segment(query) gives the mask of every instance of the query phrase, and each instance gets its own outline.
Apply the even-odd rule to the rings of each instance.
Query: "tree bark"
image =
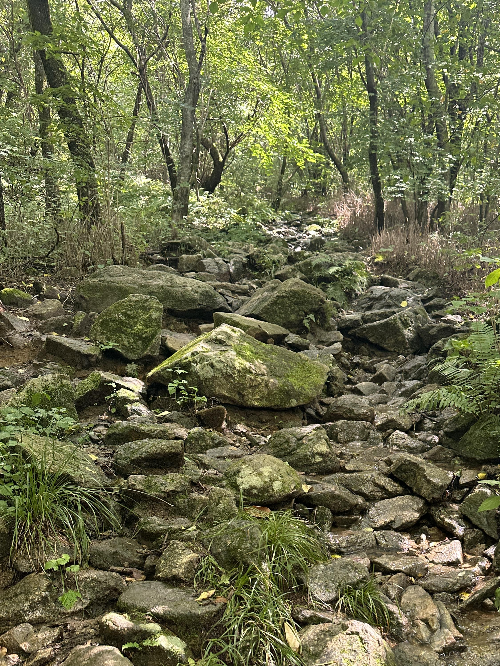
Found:
[[[229,152],[227,151],[223,156],[215,144],[209,139],[205,137],[200,137],[200,143],[209,153],[212,160],[213,166],[211,173],[201,181],[200,185],[202,189],[212,194],[221,182],[224,169]]]
[[[284,186],[284,175],[286,170],[287,162],[286,154],[282,159],[280,171],[278,177],[276,192],[276,196],[272,205],[272,208],[276,211],[278,211],[280,207],[283,194]]]
[[[121,156],[121,164],[119,180],[123,180],[125,173],[125,166],[128,164],[130,157],[135,136],[135,132],[142,99],[142,84],[139,80],[135,99],[131,123],[127,135],[124,149]]]
[[[6,218],[5,211],[4,192],[2,180],[2,175],[0,172],[0,231],[5,232],[6,230]],[[6,238],[4,238],[2,243],[6,244]]]
[[[75,169],[75,180],[80,212],[85,226],[87,230],[101,221],[101,213],[95,165],[92,155],[91,144],[84,126],[83,120],[78,108],[76,97],[72,90],[68,74],[62,60],[40,49],[38,53],[42,62],[48,84],[53,91],[57,102],[58,113]],[[53,32],[48,0],[27,0],[29,14],[32,30],[50,38]]]

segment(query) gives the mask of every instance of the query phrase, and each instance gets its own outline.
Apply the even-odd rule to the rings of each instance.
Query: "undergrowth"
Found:
[[[374,579],[372,578],[356,586],[345,585],[340,591],[338,600],[336,604],[336,610],[344,613],[348,616],[366,623],[383,628],[389,629],[391,625],[391,620],[387,606]]]

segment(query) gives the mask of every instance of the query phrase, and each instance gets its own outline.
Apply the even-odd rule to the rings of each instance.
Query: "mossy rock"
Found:
[[[475,423],[470,428],[461,438],[458,442],[450,441],[448,445],[456,451],[461,456],[481,461],[491,461],[500,459],[500,417],[492,414],[485,414]]]
[[[157,298],[138,294],[134,294],[111,305],[98,315],[91,328],[90,337],[100,344],[109,346],[119,352],[128,360],[136,360],[148,355],[155,356],[159,353],[160,347],[163,307]]]
[[[33,297],[29,294],[21,290],[13,288],[5,288],[0,291],[0,300],[4,305],[9,306],[20,307],[20,308],[29,306],[33,302]]]
[[[186,387],[196,388],[199,394],[225,403],[249,407],[284,409],[306,404],[322,392],[329,371],[324,365],[301,355],[279,347],[262,343],[238,329],[227,325],[222,325],[214,330],[199,337],[152,370],[147,380],[168,385],[175,376],[174,371],[180,369],[187,373],[181,376],[187,381]]]
[[[54,374],[47,374],[29,380],[8,402],[7,406],[15,408],[26,406],[48,410],[56,408],[66,410],[66,415],[77,420],[78,416],[75,407],[75,392],[71,383],[68,377],[64,375]]]
[[[294,498],[302,492],[302,480],[298,473],[285,462],[270,455],[259,454],[243,458],[232,463],[224,474],[228,486],[238,492],[247,501],[265,505],[273,504]]]

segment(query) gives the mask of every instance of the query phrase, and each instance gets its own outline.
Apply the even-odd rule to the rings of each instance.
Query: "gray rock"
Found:
[[[372,381],[377,384],[382,384],[385,382],[392,382],[396,379],[397,372],[396,368],[390,364],[385,362],[375,365],[376,372],[372,378]]]
[[[362,497],[351,492],[343,486],[333,483],[312,483],[307,493],[300,496],[300,501],[309,506],[326,507],[335,514],[350,512],[358,513],[365,508],[365,503]]]
[[[262,451],[285,461],[298,470],[308,473],[324,474],[340,469],[340,463],[336,455],[335,448],[329,440],[325,430],[320,426],[313,425],[299,428],[286,428],[273,433]]]
[[[228,313],[216,312],[213,316],[215,327],[225,324],[239,328],[249,335],[262,342],[266,342],[270,339],[274,340],[274,344],[281,344],[290,333],[287,329],[279,325],[234,313]]]
[[[165,361],[149,373],[148,381],[166,384],[171,383],[173,369],[186,370],[184,377],[188,386],[197,388],[200,395],[216,398],[222,402],[249,407],[284,409],[308,403],[321,392],[327,378],[327,368],[321,364],[310,360],[301,355],[279,347],[262,343],[247,335],[239,329],[224,324],[198,339]]]
[[[326,535],[329,549],[334,553],[343,555],[375,549],[377,545],[374,532],[370,530],[343,530],[340,532],[330,532]]]
[[[136,360],[146,356],[157,356],[160,349],[163,308],[159,300],[153,297],[140,294],[133,294],[121,300],[117,301],[100,312],[97,316],[90,330],[90,337],[98,343],[113,348],[129,360]]]
[[[329,484],[337,484],[344,487],[353,493],[360,495],[367,500],[374,501],[381,500],[400,495],[405,492],[402,486],[388,477],[376,471],[372,472],[360,472],[329,475],[322,480]]]
[[[145,645],[141,645],[139,650],[129,649],[130,655],[132,657],[134,666],[179,666],[183,664],[190,664],[194,661],[192,652],[184,641],[170,632],[164,631],[148,639]]]
[[[376,502],[370,509],[367,515],[367,519],[370,526],[376,529],[387,527],[395,529],[405,529],[412,526],[418,522],[427,511],[427,506],[424,500],[418,497],[406,496],[400,496]]]
[[[482,486],[479,486],[471,492],[460,505],[460,512],[470,520],[475,525],[481,529],[489,536],[495,539],[499,538],[498,528],[495,510],[479,511],[478,510],[483,501],[496,494],[490,488]]]
[[[381,443],[382,439],[381,435],[377,432],[372,424],[366,421],[337,420],[333,423],[327,423],[323,425],[330,439],[340,444],[344,444],[356,441],[369,442],[370,445],[375,446]]]
[[[168,313],[180,317],[197,317],[209,319],[215,311],[228,311],[229,309],[224,298],[210,286],[200,281],[182,277],[173,274],[115,265],[97,271],[78,285],[76,292],[76,300],[82,310],[100,312],[114,303],[132,294],[141,294],[157,298]]]
[[[116,646],[120,647],[126,643],[133,642],[141,642],[158,634],[161,632],[161,625],[151,622],[134,622],[124,615],[114,612],[108,612],[99,619],[99,632],[104,641]]]
[[[324,422],[343,420],[362,421],[373,422],[374,416],[374,411],[365,397],[349,394],[345,394],[334,399],[328,406],[326,413],[323,418]]]
[[[101,541],[93,541],[90,546],[89,561],[92,566],[98,569],[108,570],[112,567],[129,567],[143,569],[144,565],[146,554],[139,544],[135,539],[123,537],[115,537]]]
[[[362,583],[366,582],[370,576],[368,568],[350,559],[344,558],[340,558],[326,564],[318,564],[311,567],[308,574],[307,581],[308,592],[313,599],[321,603],[333,604],[337,601],[341,592],[344,587],[348,586],[356,588]]]
[[[453,540],[440,543],[432,548],[426,554],[426,558],[431,562],[435,564],[454,566],[462,565],[463,560],[462,546],[460,540]]]
[[[407,454],[402,454],[393,458],[394,462],[391,468],[391,474],[411,488],[414,492],[430,502],[441,500],[453,477],[452,472],[445,471],[430,462],[425,462],[421,458]]]
[[[398,407],[388,405],[377,407],[375,415],[374,424],[377,430],[381,432],[385,432],[397,430],[405,432],[413,428],[415,424],[420,418],[421,416],[405,414],[400,411]]]
[[[196,600],[199,595],[193,590],[186,588],[182,589],[170,586],[158,581],[142,581],[131,584],[119,598],[117,604],[119,609],[130,614],[137,613],[145,613],[155,618],[161,623],[165,623],[183,638],[201,630],[211,627],[222,611],[221,605],[216,605],[209,601],[202,603]]]
[[[326,327],[333,312],[332,307],[325,295],[321,290],[298,279],[293,278],[282,282],[273,279],[263,287],[257,290],[249,300],[238,310],[238,314],[264,320],[281,326],[295,333],[304,333],[307,329],[306,323],[311,320],[321,327]]]
[[[183,583],[192,583],[197,568],[201,558],[200,554],[191,550],[184,542],[173,540],[168,543],[166,548],[161,555],[157,562],[155,572],[155,579],[163,581],[167,581]]]
[[[67,376],[58,374],[48,374],[31,379],[18,391],[14,397],[9,400],[8,405],[15,408],[24,406],[31,407],[36,406],[42,409],[50,410],[54,408],[66,410],[66,415],[77,420],[78,416],[75,407],[75,392]]]
[[[119,650],[115,647],[104,645],[81,645],[74,648],[61,666],[134,666],[130,660],[121,654]]]
[[[411,437],[407,434],[398,430],[396,430],[390,435],[386,441],[388,447],[398,450],[405,451],[409,453],[422,453],[430,449],[430,444],[423,442],[416,438]]]
[[[478,421],[471,426],[458,442],[451,440],[449,444],[459,455],[481,461],[498,460],[500,453],[499,445],[500,437],[500,417],[496,415],[487,414],[480,417]]]
[[[430,514],[436,524],[437,525],[456,538],[462,539],[467,529],[471,527],[470,523],[461,514],[458,505],[452,504],[442,504],[440,505],[430,507]]]
[[[204,453],[211,449],[219,448],[230,444],[229,440],[217,432],[198,427],[189,431],[184,444],[186,454],[200,453]]]
[[[378,630],[367,624],[354,620],[340,623],[328,623],[312,625],[305,628],[300,635],[302,646],[302,656],[305,666],[317,666],[330,665],[349,666],[354,663],[358,666],[396,666],[395,658],[391,649]]]
[[[302,481],[297,472],[286,463],[272,456],[264,454],[249,456],[231,463],[225,474],[226,481],[229,486],[241,494],[248,501],[264,504],[271,504],[295,497],[302,492]]]
[[[422,645],[418,645],[405,641],[395,646],[393,651],[396,660],[397,666],[442,666],[442,662],[434,651],[430,647]]]
[[[479,605],[488,598],[494,598],[496,591],[500,586],[500,576],[483,580],[472,592],[466,599],[462,601],[461,608],[466,609],[472,608]]]
[[[432,594],[442,592],[453,593],[466,588],[472,585],[476,577],[475,571],[468,569],[463,569],[438,565],[434,565],[425,576],[419,580],[419,585]]]
[[[377,393],[380,389],[379,385],[372,382],[366,381],[368,382],[362,382],[358,383],[353,387],[353,391],[357,394],[364,396],[369,396]]]
[[[432,599],[431,595],[418,585],[410,585],[403,593],[400,604],[401,610],[406,614],[413,623],[419,621],[424,623],[432,633],[436,632],[440,627],[440,613],[438,608]]]
[[[205,546],[209,549],[210,553],[224,569],[230,570],[243,564],[248,566],[256,564],[259,557],[259,548],[262,538],[262,534],[257,524],[253,521],[236,518],[218,525],[215,529],[208,531],[202,535],[202,540]]]
[[[391,550],[402,552],[406,552],[411,551],[415,544],[410,539],[408,536],[392,530],[379,530],[374,533],[378,547],[386,551]]]
[[[416,556],[389,553],[372,557],[371,561],[375,569],[387,574],[401,573],[416,578],[421,578],[427,573],[428,565],[424,559]]]
[[[147,439],[174,440],[185,440],[188,434],[187,429],[176,423],[165,423],[161,424],[134,422],[129,421],[117,421],[108,428],[105,435],[104,440],[104,445],[115,447],[130,442]]]
[[[41,320],[46,320],[51,318],[65,315],[65,311],[61,302],[56,299],[45,299],[47,300],[40,301],[30,306],[26,311],[26,315],[30,318]]]
[[[171,331],[167,329],[161,329],[161,348],[171,354],[175,353],[194,340],[196,336],[190,333],[180,333],[175,331]]]
[[[369,341],[389,351],[405,354],[418,352],[422,350],[423,344],[418,332],[420,327],[428,321],[428,315],[423,307],[404,308],[385,319],[366,324],[354,330],[354,334],[358,337]]]
[[[84,340],[62,337],[63,336],[47,335],[45,345],[45,352],[50,355],[54,356],[61,359],[73,368],[85,369],[96,365],[100,358],[100,348]]]
[[[406,302],[409,307],[421,306],[421,301],[419,296],[410,290],[402,288],[394,288],[387,286],[373,286],[366,291],[355,303],[356,310],[360,310],[366,312],[380,310],[387,310],[402,309],[401,303]]]
[[[137,474],[163,474],[181,469],[184,462],[184,449],[182,440],[144,439],[126,443],[119,447],[114,457],[114,463],[117,469],[124,475]]]

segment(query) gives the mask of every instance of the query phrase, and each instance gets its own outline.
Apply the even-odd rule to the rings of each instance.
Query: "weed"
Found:
[[[67,566],[70,560],[69,554],[65,554],[56,559],[50,560],[45,563],[44,568],[47,571],[59,571],[61,576],[62,594],[58,597],[58,601],[68,610],[71,610],[82,595],[78,590],[78,580],[76,574],[78,574],[80,567],[78,564],[74,564]],[[65,585],[65,576],[67,573],[71,573],[75,574],[75,579],[77,590],[66,590]]]
[[[179,368],[169,370],[179,376],[174,378],[168,383],[167,388],[170,397],[174,399],[181,408],[185,406],[192,405],[196,411],[207,404],[207,397],[198,395],[198,390],[196,387],[188,386],[187,380],[178,378],[181,375],[188,372]]]
[[[344,613],[348,616],[375,626],[387,629],[391,626],[391,620],[387,606],[382,596],[374,579],[371,578],[357,586],[345,585],[340,591],[338,600],[336,604],[336,610]]]
[[[132,362],[126,365],[125,370],[128,377],[138,377],[139,367],[136,363]]]

